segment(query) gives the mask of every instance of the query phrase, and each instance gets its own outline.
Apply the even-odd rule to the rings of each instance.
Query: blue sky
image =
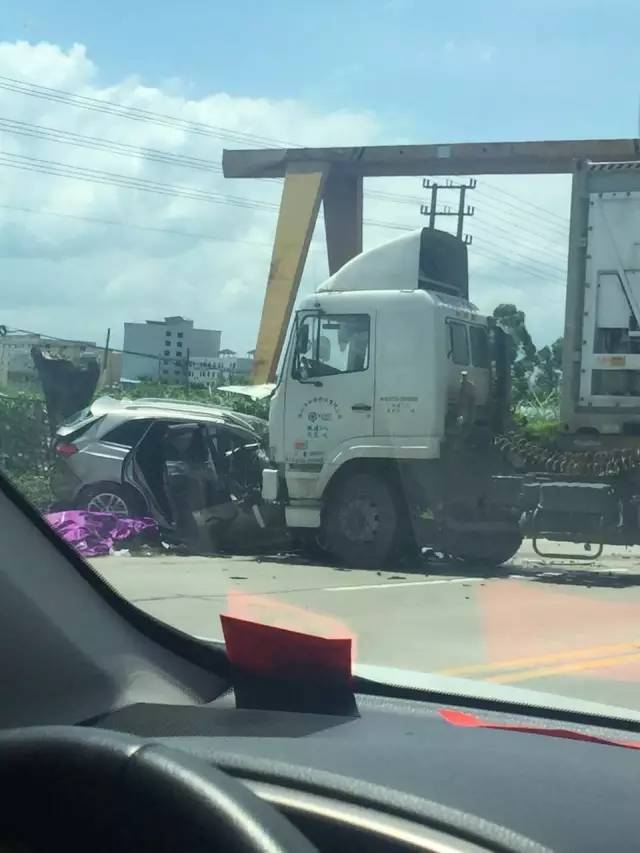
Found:
[[[604,0],[557,0],[433,3],[422,0],[273,0],[196,1],[112,0],[106,3],[59,0],[3,1],[3,39],[48,40],[68,49],[74,41],[85,44],[100,71],[99,83],[109,83],[131,73],[154,86],[178,77],[182,91],[197,98],[210,91],[224,91],[236,96],[302,99],[324,110],[339,107],[374,110],[384,121],[390,136],[406,140],[441,140],[556,138],[630,135],[636,132],[640,81],[640,53],[637,48],[640,5],[632,0],[612,0],[605,11]]]

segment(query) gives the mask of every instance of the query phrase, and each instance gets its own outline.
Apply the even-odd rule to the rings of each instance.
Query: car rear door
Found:
[[[149,463],[153,463],[155,449],[159,450],[156,461],[159,473],[163,469],[164,459],[160,457],[161,437],[169,424],[161,420],[159,421],[148,421],[148,425],[138,440],[125,455],[122,463],[121,474],[121,481],[133,488],[142,495],[152,515],[158,523],[160,527],[171,528],[173,521],[169,505],[160,492],[161,478],[150,477]]]

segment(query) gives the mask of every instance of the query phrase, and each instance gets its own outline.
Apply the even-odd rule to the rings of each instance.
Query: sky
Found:
[[[121,344],[123,323],[182,313],[202,327],[222,329],[224,346],[243,352],[255,346],[281,187],[276,182],[225,180],[220,173],[222,147],[263,147],[276,144],[339,145],[619,137],[638,134],[640,59],[636,44],[640,4],[611,0],[604,15],[602,2],[563,0],[427,3],[410,0],[291,0],[218,2],[142,0],[109,3],[32,0],[29,4],[3,0],[0,51],[0,280],[3,290],[1,323],[11,327],[102,342],[109,327],[114,345]],[[567,176],[479,176],[477,188],[468,194],[476,212],[465,224],[474,241],[469,249],[472,299],[487,313],[500,302],[514,302],[525,311],[535,341],[542,346],[562,333],[569,189]],[[385,225],[365,225],[365,248],[398,236],[398,227],[421,227],[420,200],[426,196],[419,178],[371,179],[365,184],[365,218]],[[323,228],[319,222],[300,290],[309,293],[327,274]],[[153,111],[156,119],[130,120],[102,102]]]

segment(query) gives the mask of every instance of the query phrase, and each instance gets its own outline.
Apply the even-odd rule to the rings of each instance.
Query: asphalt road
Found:
[[[224,613],[327,636],[352,638],[354,660],[508,684],[640,710],[640,549],[609,548],[598,562],[578,564],[566,558],[541,561],[526,545],[506,567],[489,572],[479,567],[423,562],[394,571],[372,572],[298,562],[296,557],[145,557],[115,556],[93,560],[93,565],[114,587],[144,610],[182,630],[205,638],[222,638],[219,615]]]

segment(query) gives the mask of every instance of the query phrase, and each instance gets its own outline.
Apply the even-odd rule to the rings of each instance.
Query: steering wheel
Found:
[[[240,783],[202,761],[150,741],[105,730],[56,726],[12,730],[0,733],[0,849],[9,850],[122,851],[162,851],[250,853],[310,853],[315,849],[291,823]]]

